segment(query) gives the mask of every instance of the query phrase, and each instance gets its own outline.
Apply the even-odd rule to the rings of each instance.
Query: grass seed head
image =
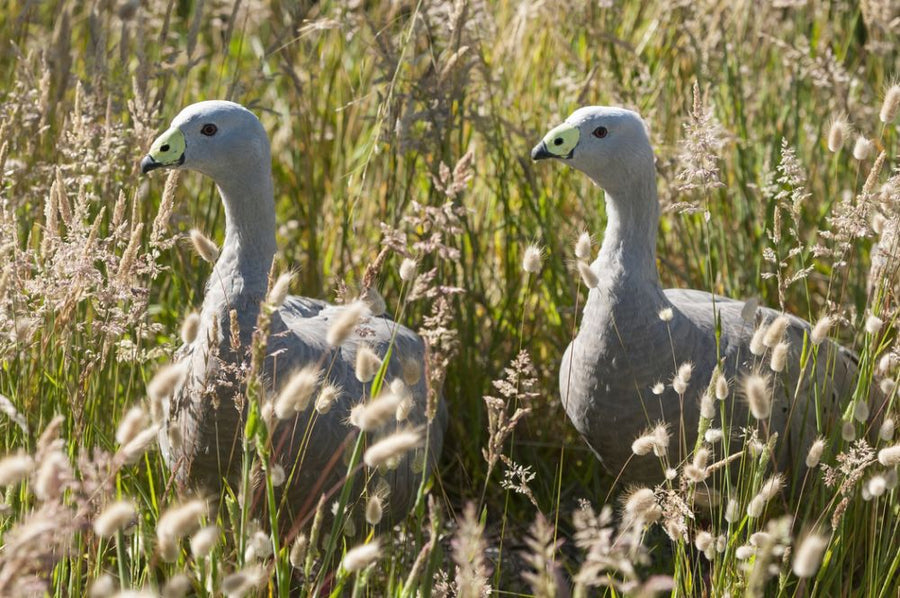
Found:
[[[405,258],[402,262],[399,269],[399,274],[402,281],[409,283],[413,282],[416,276],[418,265],[415,259]]]
[[[382,364],[381,360],[377,355],[370,347],[364,345],[359,347],[356,354],[355,367],[355,373],[357,380],[365,384],[372,381]]]
[[[159,425],[153,425],[138,433],[132,440],[120,448],[117,454],[123,463],[127,465],[133,464],[144,455],[156,441],[159,430]]]
[[[290,562],[293,568],[298,569],[302,569],[304,566],[307,552],[309,544],[307,536],[301,532],[295,538],[290,550],[289,557]]]
[[[124,445],[128,443],[142,430],[147,426],[148,420],[146,412],[140,406],[134,406],[125,414],[116,430],[115,439],[120,445]]]
[[[192,243],[199,256],[205,261],[209,263],[215,263],[219,256],[219,249],[216,244],[197,229],[191,229],[189,234]]]
[[[810,342],[815,346],[820,345],[823,341],[827,339],[833,322],[833,317],[826,315],[819,319],[813,328],[810,333]]]
[[[366,506],[365,517],[368,524],[374,526],[379,524],[383,515],[383,506],[381,498],[377,494],[369,497]]]
[[[271,308],[276,309],[281,307],[288,295],[293,278],[293,272],[287,272],[280,275],[272,286],[267,296],[266,302]]]
[[[169,397],[173,394],[176,388],[184,379],[186,373],[186,369],[183,364],[169,364],[162,367],[155,375],[147,385],[147,392],[151,400],[160,401]]]
[[[584,230],[579,236],[575,244],[574,251],[575,255],[578,260],[589,260],[592,252],[592,242],[590,234]]]
[[[824,552],[828,545],[828,541],[825,537],[815,533],[811,533],[804,538],[795,552],[792,565],[792,569],[795,575],[802,578],[808,578],[813,576],[818,570],[820,566]]]
[[[298,413],[305,411],[309,405],[310,400],[321,379],[321,371],[315,363],[304,367],[295,373],[281,390],[274,404],[274,413],[278,419],[287,419],[293,417]]]
[[[577,268],[583,282],[587,288],[591,289],[596,288],[599,284],[599,278],[590,266],[590,265],[583,261],[577,261]]]
[[[0,487],[6,487],[16,484],[30,475],[34,468],[34,462],[31,456],[23,453],[5,456],[0,462]]]
[[[746,376],[744,380],[744,391],[753,417],[759,420],[767,420],[771,414],[771,398],[769,394],[768,383],[768,379],[758,374],[754,373]]]
[[[878,333],[882,328],[884,323],[882,319],[875,315],[871,315],[866,318],[865,324],[865,331],[869,334],[874,335]]]
[[[218,542],[220,535],[220,529],[215,525],[210,525],[200,529],[191,536],[190,541],[190,546],[191,552],[195,560],[201,560],[207,557]]]
[[[729,386],[728,381],[725,375],[720,373],[716,380],[715,391],[715,395],[718,400],[723,400],[727,398],[729,394]]]
[[[871,157],[875,150],[875,146],[874,142],[868,139],[863,136],[859,136],[856,140],[853,151],[853,157],[859,161],[863,161]]]
[[[765,337],[767,329],[765,323],[761,323],[755,330],[750,342],[749,349],[752,355],[757,356],[761,356],[765,351],[764,337]]]
[[[843,422],[841,430],[841,435],[843,440],[847,442],[853,442],[856,438],[856,430],[853,420]]]
[[[331,383],[326,383],[320,390],[315,404],[315,408],[318,413],[323,415],[329,412],[333,406],[340,398],[342,392],[340,387]]]
[[[895,428],[895,422],[893,418],[886,418],[881,425],[879,429],[879,435],[880,439],[887,442],[891,442],[893,439]]]
[[[878,460],[884,467],[892,467],[900,464],[900,445],[895,445],[880,450],[878,453]]]
[[[826,443],[825,439],[820,437],[813,442],[807,454],[805,462],[808,468],[813,468],[817,467],[820,461],[826,447]]]
[[[653,490],[649,488],[636,488],[631,491],[625,499],[624,506],[624,511],[628,519],[634,522],[641,521],[645,521],[649,522],[657,520],[661,514],[660,507]]]
[[[869,419],[870,411],[868,403],[864,400],[860,399],[856,404],[855,403],[853,416],[855,420],[861,423],[865,423]]]
[[[763,340],[763,344],[770,349],[776,346],[783,338],[789,322],[788,316],[781,315],[774,319],[767,328]]]
[[[786,366],[790,343],[785,341],[781,341],[773,347],[770,363],[770,367],[772,371],[778,373],[783,372]]]
[[[375,539],[365,544],[359,545],[347,551],[341,562],[341,567],[346,571],[350,573],[360,571],[377,561],[381,556],[382,552],[379,539]]]
[[[522,265],[524,272],[531,274],[536,274],[541,270],[542,256],[542,252],[541,248],[535,245],[528,245],[524,253]]]
[[[122,500],[111,503],[95,520],[93,526],[97,535],[101,537],[108,538],[114,536],[117,532],[133,522],[136,516],[136,512],[133,502],[126,500]]]
[[[357,405],[351,410],[350,417],[350,423],[365,432],[372,431],[380,427],[396,416],[396,412],[402,399],[390,392],[386,392],[371,400],[367,403],[361,403]]]
[[[716,428],[708,428],[704,434],[704,440],[710,444],[716,444],[721,441],[723,437],[723,433],[722,429]]]
[[[364,461],[366,465],[372,468],[383,466],[389,467],[398,461],[404,454],[420,446],[422,442],[421,434],[414,430],[401,430],[371,445],[364,453]]]
[[[200,320],[200,315],[196,312],[190,312],[185,318],[180,329],[180,333],[183,343],[188,344],[193,343],[197,336],[199,330]]]
[[[712,396],[705,392],[701,397],[700,408],[701,417],[707,420],[713,420],[717,412],[716,409],[716,404]]]
[[[880,112],[879,117],[882,123],[888,124],[894,121],[900,108],[900,84],[894,83],[887,89],[883,103]]]
[[[657,438],[651,433],[643,435],[634,440],[631,446],[633,454],[640,456],[648,455],[653,450],[657,443]]]
[[[665,307],[658,312],[658,316],[661,321],[669,323],[673,319],[674,313],[672,307]]]
[[[839,117],[832,120],[829,128],[828,141],[828,148],[832,153],[836,153],[841,150],[845,142],[848,129],[848,124],[843,117]]]
[[[161,598],[185,598],[193,588],[190,578],[186,573],[179,573],[167,580],[164,585],[161,592]]]
[[[341,346],[354,331],[362,318],[368,315],[368,308],[364,302],[358,300],[343,307],[339,314],[334,320],[327,333],[326,340],[328,344],[334,347]]]

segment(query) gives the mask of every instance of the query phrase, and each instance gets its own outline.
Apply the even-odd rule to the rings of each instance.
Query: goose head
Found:
[[[554,158],[562,161],[581,171],[604,190],[613,195],[628,191],[637,182],[648,176],[653,177],[654,158],[645,123],[639,115],[633,111],[614,107],[590,106],[578,109],[567,118],[565,122],[549,131],[533,149],[531,155],[533,161]]]
[[[241,105],[227,101],[214,100],[195,103],[183,109],[172,122],[170,127],[154,141],[148,153],[140,163],[143,174],[161,168],[176,168],[196,171],[206,175],[221,183],[249,172],[267,171],[271,168],[269,142],[264,128],[256,116]]]

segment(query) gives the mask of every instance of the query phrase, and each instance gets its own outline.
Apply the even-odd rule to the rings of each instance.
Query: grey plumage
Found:
[[[224,477],[236,487],[240,472],[242,432],[246,411],[241,386],[241,368],[249,364],[248,352],[268,286],[268,277],[275,250],[275,216],[268,137],[258,119],[246,109],[228,101],[199,102],[184,109],[155,143],[141,165],[145,172],[164,166],[196,170],[215,180],[227,214],[225,241],[206,288],[197,339],[181,348],[175,359],[187,370],[185,380],[164,403],[160,445],[164,458],[180,484],[218,491]],[[301,367],[316,363],[323,372],[321,385],[328,382],[341,388],[340,396],[327,413],[317,413],[312,404],[295,417],[276,422],[271,434],[273,455],[289,478],[280,491],[284,491],[291,516],[308,517],[321,494],[341,484],[347,471],[345,458],[355,443],[355,429],[348,423],[349,410],[369,394],[371,385],[358,382],[353,370],[358,349],[367,344],[382,359],[391,345],[385,385],[406,376],[413,405],[406,422],[391,421],[375,434],[376,438],[400,429],[426,427],[425,349],[422,340],[410,330],[385,317],[365,315],[340,346],[331,347],[326,339],[330,327],[346,308],[309,298],[288,296],[272,314],[264,371],[269,401]],[[398,520],[409,508],[422,479],[440,454],[446,422],[446,408],[440,398],[429,435],[429,462],[424,464],[424,448],[404,456],[396,468],[377,474],[370,481],[373,491],[382,476],[390,489],[384,521]],[[238,346],[233,342],[231,313],[236,314]]]
[[[693,290],[661,289],[655,251],[659,213],[653,152],[642,120],[636,113],[618,108],[590,107],[577,110],[563,124],[549,132],[532,152],[533,159],[558,158],[584,173],[605,190],[608,221],[600,253],[591,266],[600,283],[589,292],[578,335],[565,352],[560,371],[560,395],[569,418],[609,471],[627,481],[650,482],[659,480],[663,472],[659,459],[632,455],[631,442],[645,430],[661,421],[669,425],[672,439],[668,450],[669,462],[677,465],[694,447],[700,414],[700,401],[718,367],[731,384],[726,413],[735,439],[742,426],[755,426],[740,388],[749,371],[767,376],[773,400],[768,430],[780,433],[776,457],[780,471],[806,452],[816,434],[817,418],[824,430],[835,424],[853,393],[857,369],[854,354],[826,340],[801,373],[800,353],[810,334],[810,324],[790,315],[783,339],[790,344],[785,370],[777,374],[770,369],[771,347],[758,357],[749,351],[752,337],[759,323],[770,323],[781,314],[770,309],[746,309],[745,303]],[[681,363],[692,362],[692,374],[682,399],[671,385]],[[650,390],[659,383],[666,385],[659,397]],[[659,313],[671,309],[671,319],[664,322]],[[714,426],[722,426],[718,402]]]

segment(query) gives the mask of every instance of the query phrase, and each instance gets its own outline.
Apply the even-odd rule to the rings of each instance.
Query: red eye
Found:
[[[200,132],[205,136],[212,136],[216,134],[217,130],[217,126],[211,123],[203,125]]]
[[[608,132],[607,128],[600,126],[602,127],[597,127],[592,133],[595,137],[599,138],[603,138],[607,136]]]

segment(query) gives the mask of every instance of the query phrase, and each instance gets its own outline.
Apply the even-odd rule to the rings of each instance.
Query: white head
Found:
[[[195,103],[183,109],[172,122],[170,128],[154,141],[147,156],[141,161],[141,168],[144,173],[161,168],[179,168],[197,171],[211,177],[218,183],[240,176],[247,172],[269,172],[271,167],[270,149],[267,134],[256,116],[241,105],[227,101],[214,100]]]
[[[579,108],[562,124],[552,129],[532,151],[531,155],[534,160],[553,158],[560,159],[586,174],[596,183],[613,195],[628,191],[633,183],[646,177],[648,170],[653,171],[654,158],[645,123],[637,113],[621,108],[597,106]]]

